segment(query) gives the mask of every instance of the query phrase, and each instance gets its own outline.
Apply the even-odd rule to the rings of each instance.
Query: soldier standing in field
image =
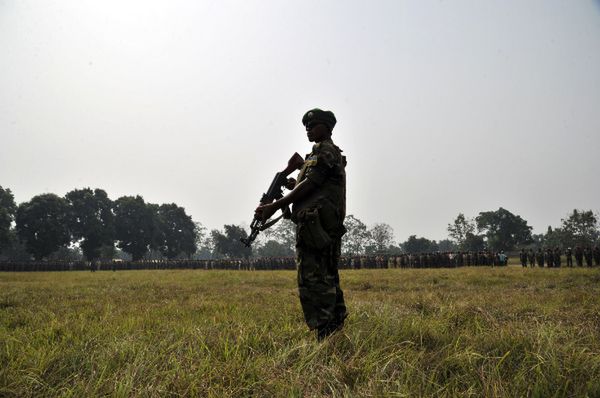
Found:
[[[590,246],[586,246],[583,252],[585,260],[587,267],[592,267],[592,250]]]
[[[578,267],[582,267],[583,265],[583,252],[580,246],[578,244],[575,248],[575,257],[576,263]]]
[[[538,250],[536,254],[536,258],[538,266],[543,268],[544,266],[545,261],[544,260],[544,255],[541,248],[538,248]]]
[[[528,258],[529,266],[533,268],[535,267],[535,261],[536,259],[535,254],[532,248],[530,248],[528,252]]]
[[[525,249],[522,248],[519,255],[520,261],[523,268],[527,267],[527,253],[526,255]]]
[[[596,244],[593,249],[593,256],[595,264],[596,265],[600,265],[600,250],[598,246]]]
[[[551,248],[547,248],[546,251],[546,259],[547,267],[552,268],[550,267],[554,267],[554,261],[553,252]]]
[[[346,177],[345,173],[346,159],[330,137],[337,120],[332,112],[319,109],[313,109],[305,113],[302,119],[309,141],[315,143],[310,154],[306,156],[305,161],[292,191],[282,198],[270,204],[258,206],[255,213],[265,221],[278,210],[293,204],[291,220],[296,224],[297,275],[300,299],[306,323],[311,330],[316,330],[318,341],[322,340],[341,328],[347,315],[343,294],[339,281],[338,264],[341,252],[341,238],[345,232],[343,223],[345,216]]]
[[[573,267],[572,253],[572,249],[569,247],[568,247],[565,252],[566,260],[568,268],[569,267]]]
[[[561,251],[559,247],[557,246],[556,245],[554,252],[554,266],[557,267],[561,267]]]

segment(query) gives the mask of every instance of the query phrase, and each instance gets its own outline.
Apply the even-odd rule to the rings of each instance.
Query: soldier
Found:
[[[592,267],[592,250],[590,246],[586,246],[583,253],[587,267]]]
[[[528,252],[528,258],[529,266],[533,268],[535,267],[535,261],[536,259],[535,254],[532,248],[530,248]]]
[[[572,249],[569,247],[568,247],[565,252],[566,260],[568,268],[569,267],[573,267],[572,254]]]
[[[600,250],[598,246],[596,244],[593,249],[593,256],[595,264],[596,265],[600,265]]]
[[[575,257],[576,263],[578,267],[582,267],[583,265],[583,252],[580,246],[578,244],[575,248]]]
[[[556,245],[554,252],[554,266],[557,267],[561,267],[561,251],[559,247],[557,246]]]
[[[551,248],[547,248],[546,251],[546,258],[547,267],[552,268],[550,267],[554,267],[554,259],[553,252]]]
[[[525,251],[525,249],[521,249],[519,256],[522,267],[527,267],[527,255]]]
[[[346,160],[341,151],[332,141],[331,134],[337,120],[332,112],[319,109],[312,109],[303,116],[302,121],[307,133],[308,140],[315,143],[311,152],[307,157],[292,191],[282,198],[270,204],[258,206],[255,213],[265,221],[278,210],[293,203],[292,220],[296,225],[296,244],[299,294],[305,320],[309,328],[317,331],[317,339],[321,341],[343,326],[347,313],[342,290],[339,282],[338,263],[341,252],[341,238],[345,231],[343,223],[345,216],[346,177],[345,172]]]
[[[536,258],[538,266],[543,268],[544,266],[544,255],[541,248],[538,248],[538,250],[536,254]]]

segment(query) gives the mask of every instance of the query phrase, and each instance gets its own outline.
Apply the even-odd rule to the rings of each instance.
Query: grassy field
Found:
[[[351,315],[344,331],[319,344],[304,326],[295,286],[295,273],[287,271],[238,272],[201,270],[37,273],[0,273],[0,397],[60,396],[69,397],[107,396],[126,397],[176,396],[230,397],[413,396],[535,397],[600,396],[600,269],[523,269],[513,266],[502,268],[472,268],[424,270],[366,270],[342,271],[341,277]]]

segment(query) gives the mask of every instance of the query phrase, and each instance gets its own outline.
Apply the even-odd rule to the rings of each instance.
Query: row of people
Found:
[[[544,267],[553,268],[562,266],[563,256],[568,267],[574,267],[573,260],[574,257],[576,266],[580,267],[584,267],[584,259],[586,267],[590,267],[600,265],[600,249],[597,245],[592,248],[589,246],[582,247],[577,245],[574,250],[569,247],[563,251],[559,247],[542,249],[538,248],[536,252],[532,247],[529,250],[521,249],[519,257],[522,267]]]
[[[356,269],[363,268],[431,268],[473,266],[505,266],[508,262],[508,256],[503,252],[484,251],[474,252],[430,252],[410,254],[387,255],[342,257],[341,260],[340,268]]]
[[[113,270],[172,269],[194,269],[251,270],[296,270],[296,258],[291,257],[273,257],[238,259],[178,260],[104,261],[89,262],[85,261],[39,261],[17,262],[0,262],[0,271],[75,271],[88,270],[94,272],[98,270]],[[493,265],[491,266],[506,265],[508,258],[503,252],[498,253],[486,251],[480,252],[437,252],[410,254],[388,255],[379,255],[341,256],[339,268],[344,269],[379,268],[430,268]]]

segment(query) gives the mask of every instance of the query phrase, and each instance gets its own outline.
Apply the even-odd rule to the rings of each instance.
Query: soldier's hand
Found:
[[[288,178],[286,183],[285,186],[288,190],[293,190],[296,184],[296,180],[293,178]]]
[[[258,206],[255,210],[255,217],[263,222],[266,222],[277,210],[278,208],[272,203],[270,204],[262,205]]]

